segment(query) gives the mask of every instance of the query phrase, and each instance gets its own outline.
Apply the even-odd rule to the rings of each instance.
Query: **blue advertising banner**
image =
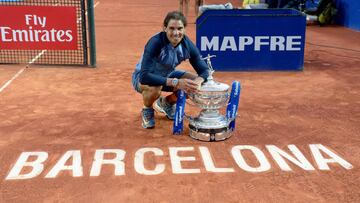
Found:
[[[217,55],[212,61],[214,69],[218,71],[249,71],[284,70],[293,70],[297,71],[303,69],[304,61],[305,32],[306,28],[306,17],[299,11],[288,9],[234,9],[232,10],[207,10],[196,20],[196,44],[203,56],[209,55]]]

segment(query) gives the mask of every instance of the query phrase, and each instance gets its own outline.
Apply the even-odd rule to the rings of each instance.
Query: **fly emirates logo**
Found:
[[[18,29],[11,27],[4,26],[0,27],[0,36],[2,42],[72,42],[74,39],[72,30],[66,30],[51,28],[47,27],[47,16],[28,15],[24,15],[24,19],[27,29]]]

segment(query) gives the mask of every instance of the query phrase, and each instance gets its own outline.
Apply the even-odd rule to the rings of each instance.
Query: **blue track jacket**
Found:
[[[139,80],[141,84],[153,86],[166,86],[166,80],[170,73],[174,71],[176,67],[183,61],[189,59],[190,64],[191,64],[198,75],[206,80],[209,74],[207,64],[202,60],[198,49],[191,41],[186,35],[184,37],[177,47],[173,47],[167,37],[165,32],[160,32],[151,38],[146,45],[143,55],[139,62],[136,66],[135,71],[133,75],[139,75]]]

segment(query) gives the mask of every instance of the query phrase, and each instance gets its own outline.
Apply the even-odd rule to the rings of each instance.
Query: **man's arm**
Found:
[[[166,85],[167,81],[167,78],[151,73],[151,69],[154,65],[154,61],[153,59],[158,56],[161,49],[161,42],[158,36],[151,38],[146,45],[145,48],[142,61],[140,73],[139,75],[140,83],[145,85],[160,86]]]
[[[199,51],[197,47],[193,44],[189,38],[187,38],[188,43],[188,47],[190,55],[190,57],[189,61],[198,75],[198,76],[202,78],[203,80],[202,82],[206,81],[209,75],[209,70],[207,65],[204,60],[201,59],[201,56]],[[197,79],[198,81],[201,79]]]

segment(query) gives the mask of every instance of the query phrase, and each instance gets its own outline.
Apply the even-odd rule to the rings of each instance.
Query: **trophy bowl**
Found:
[[[219,109],[227,105],[229,97],[229,87],[227,84],[221,83],[214,81],[211,75],[205,83],[201,87],[197,92],[189,94],[189,98],[196,106],[202,109],[197,117],[193,118],[190,117],[189,120],[190,136],[195,139],[205,141],[217,141],[226,139],[231,136],[231,132],[229,129],[229,125],[230,121],[224,116],[219,113]]]
[[[216,82],[212,80],[203,85],[198,92],[189,94],[189,97],[193,103],[202,109],[218,109],[226,105],[227,102],[229,97],[229,86],[225,84]]]

